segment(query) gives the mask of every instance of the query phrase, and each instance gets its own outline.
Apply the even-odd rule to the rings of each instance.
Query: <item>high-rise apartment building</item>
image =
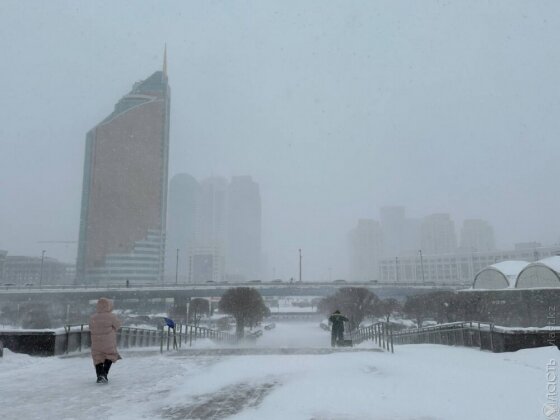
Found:
[[[423,219],[421,226],[421,249],[424,254],[442,254],[455,252],[457,248],[457,243],[454,223],[451,219],[449,214],[440,213],[427,216]]]
[[[461,231],[460,244],[461,249],[465,251],[482,252],[493,251],[495,248],[495,244],[494,231],[491,225],[486,221],[478,219],[466,219],[463,223]]]
[[[225,259],[227,244],[227,180],[222,177],[212,177],[201,180],[195,208],[195,231],[194,246],[189,249],[189,282],[196,283],[207,281],[222,281],[224,277]]]
[[[195,239],[196,217],[196,207],[199,200],[200,188],[197,180],[189,174],[183,173],[175,175],[171,178],[169,188],[166,240],[166,261],[165,270],[167,282],[173,282],[176,280],[181,283],[186,283],[189,273],[189,260],[190,250],[196,246]]]
[[[422,220],[418,218],[407,218],[405,221],[405,225],[406,229],[405,234],[405,241],[403,250],[403,254],[408,254],[412,255],[417,253],[421,246],[421,230]]]
[[[188,282],[191,283],[222,282],[224,279],[224,263],[225,259],[222,253],[222,249],[213,247],[195,247],[190,249],[189,258],[189,269]]]
[[[230,183],[224,177],[210,177],[198,182],[188,174],[180,174],[173,177],[170,184],[167,238],[166,278],[169,283],[173,281],[195,283],[218,281],[240,282],[259,279],[261,274],[261,203],[259,185],[249,176],[234,176]],[[179,252],[179,262],[177,270],[177,248]]]
[[[205,179],[200,182],[200,190],[199,199],[196,206],[196,222],[195,235],[197,247],[212,247],[221,249],[222,253],[226,249],[227,226],[227,180],[222,177],[211,177]]]
[[[365,281],[378,280],[379,276],[378,262],[383,257],[383,234],[379,222],[369,219],[359,219],[356,227],[349,232],[349,239],[350,277],[352,281]]]
[[[234,176],[228,186],[227,214],[227,240],[226,271],[228,279],[232,281],[244,281],[260,279],[261,275],[261,202],[259,186],[250,176]]]
[[[128,280],[132,284],[161,282],[163,277],[165,242],[169,138],[170,94],[165,60],[163,71],[157,71],[146,79],[135,84],[130,92],[117,103],[113,112],[100,123],[87,133],[77,269],[77,278],[79,282],[96,284],[123,283]]]

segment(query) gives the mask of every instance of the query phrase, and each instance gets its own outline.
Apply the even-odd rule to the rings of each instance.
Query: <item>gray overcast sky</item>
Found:
[[[345,233],[362,217],[378,218],[378,206],[404,204],[410,215],[419,217],[434,212],[451,212],[457,224],[471,217],[487,219],[494,225],[499,246],[508,247],[517,241],[558,242],[560,201],[556,190],[560,169],[560,1],[394,1],[148,1],[118,2],[0,1],[0,79],[2,83],[0,122],[0,247],[14,254],[38,254],[45,248],[51,256],[73,261],[76,247],[36,243],[42,240],[77,240],[86,131],[111,112],[116,101],[131,88],[132,83],[161,68],[163,46],[167,41],[172,102],[170,174],[187,171],[195,176],[250,174],[260,183],[263,200],[264,242],[269,264],[282,278],[297,275],[297,248],[304,248],[305,275],[315,278],[326,276],[330,265],[336,277],[345,275]]]

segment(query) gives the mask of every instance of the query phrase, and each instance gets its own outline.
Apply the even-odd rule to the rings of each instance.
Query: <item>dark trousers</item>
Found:
[[[108,359],[107,358],[104,362],[96,365],[95,366],[96,373],[98,377],[103,376],[106,378],[112,364],[112,361]]]
[[[333,329],[331,333],[331,346],[334,347],[337,345],[338,341],[343,340],[343,330],[339,329]]]

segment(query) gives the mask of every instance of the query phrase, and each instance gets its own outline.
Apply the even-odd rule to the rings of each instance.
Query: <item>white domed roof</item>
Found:
[[[516,287],[517,278],[520,272],[530,264],[525,261],[511,261],[505,261],[491,265],[483,269],[476,274],[473,284],[473,288],[480,289],[491,289],[512,288]]]
[[[518,277],[516,288],[555,288],[560,287],[560,256],[552,256],[530,264],[522,270]]]
[[[552,256],[540,260],[534,264],[541,264],[546,266],[558,273],[560,273],[560,256]]]

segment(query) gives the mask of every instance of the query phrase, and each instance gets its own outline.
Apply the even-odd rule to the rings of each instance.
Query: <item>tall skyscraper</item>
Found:
[[[222,177],[211,177],[205,179],[200,182],[200,190],[199,199],[196,206],[196,228],[195,233],[197,247],[217,247],[224,251],[226,246],[227,228],[227,180]]]
[[[350,231],[349,236],[350,279],[354,281],[362,281],[379,280],[379,268],[378,263],[383,255],[383,234],[379,222],[369,219],[359,219],[356,227]]]
[[[224,276],[225,257],[227,244],[227,179],[220,177],[209,177],[200,182],[200,192],[197,196],[196,206],[195,243],[193,247],[189,249],[189,282],[196,283],[207,281],[222,281]]]
[[[228,206],[226,270],[228,278],[233,281],[243,281],[261,279],[261,202],[259,186],[250,176],[234,176],[228,187]]]
[[[185,173],[174,175],[170,180],[169,193],[167,222],[166,245],[166,261],[165,270],[167,282],[174,282],[177,273],[177,281],[184,284],[187,280],[189,268],[188,265],[188,259],[190,251],[195,245],[196,207],[199,200],[200,191],[200,187],[196,179],[190,175]],[[177,261],[177,249],[179,252],[179,258]]]
[[[425,217],[422,222],[421,229],[421,249],[424,254],[442,254],[455,252],[457,248],[457,243],[454,223],[451,219],[449,214],[445,214],[433,214]]]
[[[461,231],[460,245],[462,250],[466,251],[483,252],[491,251],[495,250],[495,244],[494,231],[491,225],[486,221],[478,219],[466,219],[463,223]]]
[[[100,123],[87,133],[77,268],[77,281],[85,283],[111,283],[124,284],[128,279],[131,284],[162,282],[164,266],[168,169],[170,92],[164,57],[163,71],[157,71],[146,79],[135,84],[130,92],[117,103],[113,112]]]

